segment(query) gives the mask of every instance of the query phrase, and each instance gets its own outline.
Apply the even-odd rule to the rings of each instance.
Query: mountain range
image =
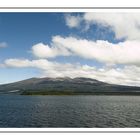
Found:
[[[82,94],[87,95],[85,94],[98,95],[140,95],[140,87],[128,86],[120,85],[110,84],[93,79],[88,78],[84,78],[80,77],[76,78],[63,77],[53,78],[45,77],[47,78],[32,78],[25,80],[24,80],[17,82],[1,85],[0,86],[0,92],[3,93],[3,92],[8,93],[20,93],[25,95],[36,94],[50,95],[53,94],[73,94],[71,95],[79,94],[77,95]]]

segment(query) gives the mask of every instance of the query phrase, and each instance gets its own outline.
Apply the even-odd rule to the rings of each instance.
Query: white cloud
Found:
[[[95,23],[97,23],[103,26],[110,26],[111,28],[115,33],[117,38],[124,38],[124,37],[128,39],[140,39],[140,13],[86,13],[84,16],[84,20],[90,24]]]
[[[60,36],[54,36],[52,40],[52,47],[47,46],[49,45],[38,44],[34,46],[33,45],[32,52],[33,54],[38,57],[43,58],[54,57],[59,56],[63,56],[76,55],[83,58],[87,59],[91,59],[96,60],[100,62],[104,63],[108,65],[117,64],[125,64],[140,65],[140,41],[129,41],[121,42],[117,44],[110,43],[107,41],[100,40],[94,41],[92,41],[84,39],[79,39],[72,37],[66,37],[64,38]]]
[[[131,40],[140,39],[140,13],[110,13],[92,12],[88,12],[90,13],[86,13],[80,17],[77,18],[75,15],[75,17],[73,16],[74,19],[80,21],[78,20],[79,18],[81,19],[80,22],[84,22],[86,23],[85,29],[86,28],[91,26],[89,25],[95,24],[95,23],[100,25],[98,26],[110,27],[110,30],[113,30],[115,32],[116,38],[125,38]],[[80,23],[76,26],[74,27],[78,27],[79,24],[80,26]]]
[[[53,36],[52,41],[50,46],[42,44],[41,43],[36,45],[32,47],[32,52],[36,57],[40,58],[36,60],[33,60],[29,62],[26,59],[27,67],[34,67],[42,70],[42,76],[55,77],[64,77],[66,76],[74,78],[75,77],[86,77],[95,79],[110,83],[117,84],[122,84],[139,86],[140,82],[140,54],[140,41],[133,40],[129,41],[121,42],[117,44],[109,43],[108,41],[100,40],[95,41],[83,39],[78,39],[73,37],[69,37]],[[61,56],[68,56],[70,55],[74,55],[87,59],[96,60],[105,64],[107,64],[102,68],[98,68],[91,66],[85,65],[81,65],[77,63],[73,64],[66,64],[50,61],[46,59],[39,59],[41,58],[45,58]],[[123,64],[125,68],[118,68],[113,66],[116,64]],[[35,52],[36,47],[37,45],[37,49]]]
[[[0,48],[3,48],[7,47],[7,43],[5,42],[1,42],[0,44]]]
[[[3,65],[6,67],[22,68],[27,67],[34,67],[42,69],[49,69],[47,68],[52,67],[52,63],[51,63],[45,59],[32,60],[24,59],[7,59],[5,60]]]
[[[67,76],[72,78],[79,77],[84,77],[91,78],[106,82],[114,84],[131,85],[135,86],[139,86],[140,84],[140,67],[134,66],[126,66],[123,68],[97,68],[92,66],[76,64],[72,64],[66,63],[64,64],[46,60],[46,59],[31,60],[23,59],[7,59],[3,65],[4,65],[7,67],[13,67],[17,68],[31,67],[37,68],[41,70],[42,70],[42,77],[65,77]]]
[[[55,62],[48,61],[47,59],[38,59],[34,60],[22,59],[6,59],[2,65],[6,67],[22,68],[27,67],[33,67],[38,68],[44,70],[51,70],[55,69],[59,70],[58,69],[60,70],[65,68],[66,69],[72,66],[73,65],[68,63],[63,64]]]
[[[26,67],[30,66],[30,61],[27,59],[9,59],[5,60],[5,61],[3,65],[3,67],[5,63],[5,66],[12,67],[18,67],[18,68],[22,67]]]
[[[69,14],[65,15],[65,17],[66,25],[71,28],[74,28],[79,27],[81,21],[81,17],[79,16],[73,16]]]
[[[55,57],[61,54],[61,55],[65,56],[69,56],[70,54],[70,52],[68,50],[61,46],[60,47],[58,43],[56,48],[54,45],[53,47],[53,43],[51,47],[42,43],[39,43],[35,45],[32,47],[32,52],[36,57],[43,58],[48,58]]]

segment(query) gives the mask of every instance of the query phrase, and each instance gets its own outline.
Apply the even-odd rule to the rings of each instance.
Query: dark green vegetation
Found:
[[[128,95],[128,96],[132,95],[139,96],[140,94],[140,92],[94,92],[88,93],[90,92],[87,93],[83,92],[77,93],[79,92],[75,92],[61,91],[62,92],[54,91],[24,91],[20,94],[23,95],[121,95],[119,96],[124,95]]]
[[[3,85],[0,85],[0,92],[8,92],[9,94],[14,93],[18,93],[24,95],[140,95],[140,87],[125,86],[119,85],[110,84],[99,81],[93,79],[85,78],[77,78],[71,79],[73,78],[64,77],[66,78],[33,78],[17,82]]]
[[[24,91],[20,94],[23,95],[75,95],[75,93],[74,92],[62,91],[61,92],[55,91]]]

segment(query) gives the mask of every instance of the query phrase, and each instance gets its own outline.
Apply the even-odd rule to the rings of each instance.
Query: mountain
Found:
[[[47,78],[33,78],[17,82],[8,84],[0,85],[0,92],[11,92],[9,93],[15,92],[19,92],[22,94],[32,94],[36,93],[37,94],[39,93],[44,95],[45,94],[87,94],[109,94],[121,95],[126,94],[130,95],[132,94],[136,95],[140,95],[140,87],[125,86],[119,85],[110,84],[93,79],[87,78],[77,77],[79,78],[71,78],[67,77],[61,78],[63,77],[57,78],[51,78],[45,77]]]

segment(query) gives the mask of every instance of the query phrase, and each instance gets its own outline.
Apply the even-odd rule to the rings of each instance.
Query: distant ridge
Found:
[[[131,95],[140,95],[140,87],[124,86],[120,85],[110,84],[93,79],[80,77],[74,78],[65,77],[61,77],[53,78],[46,77],[44,78],[32,78],[8,84],[0,85],[0,92],[8,92],[10,93],[14,91],[23,93],[32,92],[39,92],[45,94],[45,93],[49,94],[53,93],[58,94],[56,93],[71,94],[92,94],[90,95],[97,94],[104,94],[115,95],[113,94],[121,95],[126,94]]]

